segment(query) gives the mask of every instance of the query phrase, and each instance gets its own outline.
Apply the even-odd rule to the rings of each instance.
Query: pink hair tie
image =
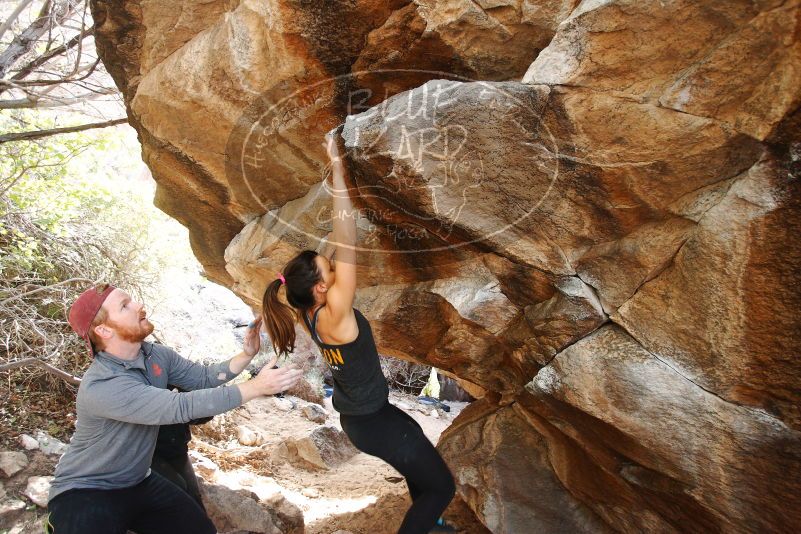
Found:
[[[280,279],[282,283],[282,284],[286,284],[286,281],[283,275],[284,274],[278,273],[278,279]]]

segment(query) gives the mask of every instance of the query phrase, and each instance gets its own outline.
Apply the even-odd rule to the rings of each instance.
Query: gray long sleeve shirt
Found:
[[[124,360],[104,352],[99,352],[85,374],[78,389],[76,429],[67,450],[58,463],[49,496],[50,500],[67,490],[79,488],[104,489],[119,489],[136,485],[148,475],[160,425],[187,422],[193,419],[216,415],[237,407],[243,402],[237,387],[217,387],[237,376],[230,371],[229,361],[207,366],[191,362],[165,346],[144,342],[135,360]],[[179,393],[166,389],[168,383],[190,391]]]

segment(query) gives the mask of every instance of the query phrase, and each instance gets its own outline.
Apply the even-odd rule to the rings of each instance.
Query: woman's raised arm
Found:
[[[327,135],[325,145],[332,169],[331,188],[333,199],[333,229],[332,240],[335,246],[335,277],[334,284],[329,288],[327,298],[327,305],[335,323],[345,317],[350,316],[356,289],[356,239],[357,235],[356,219],[357,215],[352,204],[345,178],[346,170],[337,145],[338,130],[334,130]]]

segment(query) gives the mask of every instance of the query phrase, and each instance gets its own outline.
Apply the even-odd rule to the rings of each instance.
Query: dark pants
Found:
[[[57,496],[48,504],[50,525],[54,534],[124,534],[129,530],[142,534],[216,534],[216,529],[205,513],[188,494],[153,471],[146,479],[134,487],[111,490],[87,489],[69,490]]]
[[[179,487],[188,494],[205,510],[202,500],[196,476],[189,458],[186,454],[170,458],[164,457],[158,454],[154,454],[151,465],[151,469]]]
[[[388,402],[384,407],[374,414],[356,416],[340,414],[340,419],[343,429],[353,444],[361,451],[384,460],[405,477],[413,502],[400,527],[399,534],[415,534],[428,533],[454,496],[455,484],[449,469],[436,449],[424,434],[419,424],[410,416]]]

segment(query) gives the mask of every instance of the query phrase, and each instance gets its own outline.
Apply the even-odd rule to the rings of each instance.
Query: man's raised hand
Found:
[[[260,331],[262,322],[262,318],[258,316],[248,327],[245,334],[243,345],[243,350],[248,357],[252,358],[260,351]]]
[[[303,374],[302,370],[287,366],[288,367],[273,368],[278,360],[276,356],[268,363],[262,369],[249,383],[257,387],[260,395],[271,395],[285,391],[295,385],[299,380]]]

